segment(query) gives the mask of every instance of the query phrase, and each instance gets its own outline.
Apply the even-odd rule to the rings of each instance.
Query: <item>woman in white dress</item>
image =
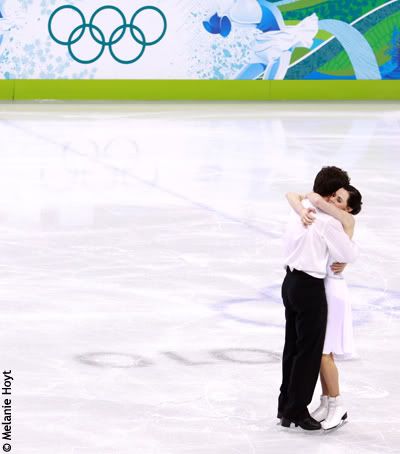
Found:
[[[335,363],[335,357],[350,358],[354,353],[353,330],[352,324],[351,303],[347,285],[342,275],[345,264],[335,263],[331,260],[328,265],[327,276],[324,281],[328,308],[328,316],[325,340],[320,372],[320,377],[322,392],[320,406],[310,415],[315,419],[320,422],[323,429],[327,430],[336,427],[347,418],[347,411],[340,396],[338,370]],[[361,195],[357,189],[350,185],[345,188],[341,188],[334,194],[326,199],[315,193],[309,193],[305,197],[309,199],[314,206],[339,220],[348,236],[352,239],[355,223],[354,216],[360,212],[362,203]],[[314,220],[313,213],[316,209],[304,207],[301,202],[304,197],[295,193],[288,193],[286,196],[291,206],[300,216],[304,225],[309,226]]]

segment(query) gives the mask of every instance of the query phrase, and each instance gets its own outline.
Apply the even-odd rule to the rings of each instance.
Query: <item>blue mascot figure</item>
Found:
[[[257,32],[253,46],[253,61],[245,66],[236,77],[236,79],[256,79],[262,75],[264,79],[283,79],[289,67],[292,52],[297,47],[311,48],[314,38],[318,31],[318,19],[315,13],[302,20],[299,24],[292,26],[286,26],[280,11],[274,4],[264,0],[216,0],[216,12],[208,20],[203,22],[204,29],[209,33],[226,37],[230,34],[233,26],[255,28]]]

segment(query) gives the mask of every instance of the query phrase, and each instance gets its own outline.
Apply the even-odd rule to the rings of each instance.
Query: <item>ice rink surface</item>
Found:
[[[327,104],[251,103],[43,104],[0,104],[0,225],[1,371],[12,371],[12,454],[264,454],[268,453],[375,454],[400,452],[400,319],[399,271],[400,267],[400,108],[398,104],[338,103]],[[277,426],[276,403],[281,377],[280,361],[284,332],[284,316],[279,289],[284,275],[281,252],[281,237],[290,211],[283,194],[289,190],[308,192],[315,174],[324,165],[336,165],[347,170],[365,198],[362,212],[357,217],[355,239],[361,247],[361,257],[345,271],[351,292],[358,358],[339,363],[342,395],[348,407],[349,423],[330,434],[289,431]],[[317,385],[311,410],[318,404],[320,389]]]

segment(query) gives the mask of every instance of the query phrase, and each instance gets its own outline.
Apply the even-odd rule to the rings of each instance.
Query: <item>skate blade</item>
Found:
[[[279,426],[280,431],[288,433],[297,434],[301,433],[302,434],[307,434],[305,435],[310,436],[321,435],[324,431],[320,429],[314,430],[306,430],[301,428],[300,426],[296,426],[295,423],[291,423],[290,427],[285,427],[283,426],[279,423],[277,423],[277,426]]]
[[[323,433],[327,434],[328,433],[334,432],[341,428],[343,426],[348,423],[347,419],[343,419],[337,426],[327,429],[323,429]]]

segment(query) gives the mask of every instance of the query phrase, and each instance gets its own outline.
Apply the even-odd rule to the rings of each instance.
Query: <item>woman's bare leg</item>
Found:
[[[331,397],[336,397],[340,395],[339,388],[339,377],[337,368],[334,360],[332,352],[330,355],[324,354],[322,355],[321,368],[320,372],[322,376],[325,383],[325,390],[327,391],[327,395]],[[322,381],[321,379],[321,385],[324,386]]]
[[[328,393],[328,413],[324,421],[321,422],[321,425],[324,430],[329,430],[339,426],[347,419],[347,411],[340,396],[339,385],[339,377],[337,369],[332,352],[330,355],[323,355],[321,363],[321,372],[324,378]]]
[[[329,395],[328,390],[324,376],[322,372],[322,358],[321,360],[320,377],[322,392],[322,394],[320,398],[320,404],[318,408],[313,411],[311,415],[315,420],[319,422],[323,421],[328,417],[329,401],[328,399]]]
[[[322,391],[322,395],[327,396],[329,395],[327,386],[325,380],[325,379],[322,372],[322,368],[321,366],[320,375],[320,379]],[[321,365],[322,367],[322,364]]]

